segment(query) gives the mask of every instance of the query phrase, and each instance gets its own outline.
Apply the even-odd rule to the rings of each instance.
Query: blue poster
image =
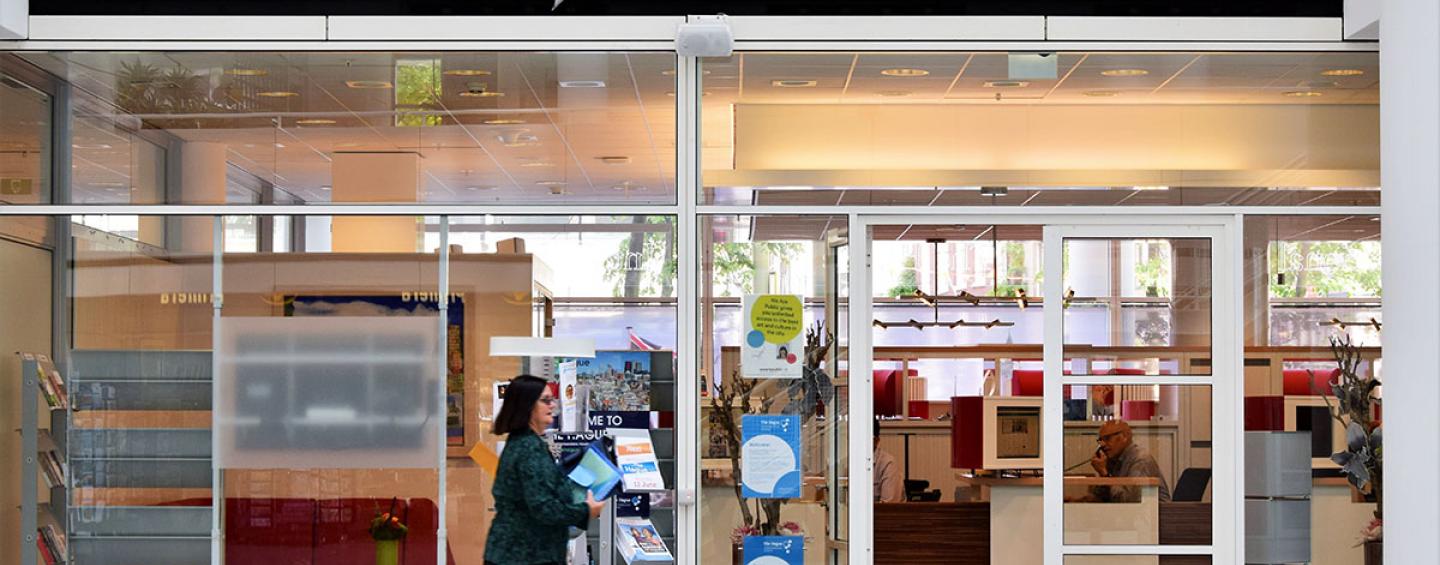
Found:
[[[743,564],[748,565],[804,565],[804,536],[749,536],[744,538],[743,547]]]
[[[749,498],[797,498],[801,496],[800,419],[799,415],[743,415],[742,422],[741,470],[742,496]]]

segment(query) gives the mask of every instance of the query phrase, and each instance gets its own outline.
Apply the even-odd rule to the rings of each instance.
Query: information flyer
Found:
[[[615,434],[615,447],[617,462],[623,477],[624,490],[631,493],[664,491],[664,482],[659,470],[658,463],[648,431],[643,431],[639,434]]]
[[[557,368],[560,391],[561,405],[561,431],[566,432],[578,432],[581,428],[581,420],[578,408],[577,369],[576,361],[561,362]]]
[[[744,415],[742,420],[741,473],[743,496],[749,498],[798,498],[801,494],[800,443],[800,417],[796,415]]]
[[[802,377],[804,350],[803,331],[804,315],[802,297],[795,295],[766,294],[745,296],[743,309],[744,335],[741,367],[742,377],[756,379],[790,379]]]
[[[804,565],[804,536],[749,536],[744,538],[743,547],[743,562],[747,565]]]

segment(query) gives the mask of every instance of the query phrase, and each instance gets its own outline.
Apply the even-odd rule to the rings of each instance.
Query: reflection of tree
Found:
[[[1354,242],[1340,241],[1318,242],[1302,241],[1298,242],[1273,242],[1270,248],[1270,296],[1280,298],[1346,296],[1353,297],[1381,297],[1380,270],[1380,242]],[[1286,285],[1279,284],[1277,277],[1281,272],[1287,275]]]
[[[1135,322],[1135,329],[1136,345],[1155,346],[1167,346],[1170,332],[1170,322],[1157,311],[1149,311],[1144,313],[1143,318],[1137,318]]]
[[[223,84],[212,90],[210,77],[198,75],[183,67],[178,66],[166,69],[138,61],[132,62],[121,62],[119,70],[116,74],[117,105],[128,114],[168,114],[228,111],[239,109],[234,97],[229,96]]]
[[[604,261],[604,278],[614,284],[613,295],[627,297],[652,296],[669,297],[674,295],[674,286],[677,270],[677,260],[675,252],[675,235],[671,218],[662,216],[643,217],[638,215],[631,221],[638,224],[658,224],[667,226],[658,232],[635,232],[621,240],[618,251]],[[660,265],[648,269],[646,265]]]
[[[763,253],[769,256],[775,272],[785,272],[800,259],[805,244],[777,242],[750,242],[746,243],[713,243],[710,256],[711,282],[716,296],[738,296],[754,292],[757,266],[756,257]],[[672,287],[676,271],[676,257],[673,251],[673,229],[663,234],[655,233],[646,234],[645,243],[638,253],[631,255],[631,239],[627,237],[620,245],[620,250],[605,261],[605,278],[616,284],[616,296],[623,291],[624,273],[627,266],[634,266],[643,271],[640,292],[645,293],[662,292],[661,296],[673,296]],[[665,261],[658,271],[644,269],[645,265],[658,264],[663,256]],[[669,218],[652,218],[649,223],[669,223]],[[636,260],[627,265],[627,260],[632,258]]]
[[[915,296],[915,292],[919,289],[916,271],[916,262],[914,257],[906,257],[904,261],[904,267],[899,277],[899,281],[886,292],[886,296],[897,298],[907,298]]]

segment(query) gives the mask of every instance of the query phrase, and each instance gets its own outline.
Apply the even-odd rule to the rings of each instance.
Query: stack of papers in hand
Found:
[[[602,500],[611,494],[621,479],[620,471],[603,452],[597,444],[591,444],[579,461],[568,475],[571,480],[591,491],[597,500]]]

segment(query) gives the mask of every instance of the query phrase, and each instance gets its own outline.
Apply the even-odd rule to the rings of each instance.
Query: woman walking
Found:
[[[565,562],[569,525],[584,529],[590,520],[599,516],[604,505],[586,490],[584,501],[578,497],[583,489],[567,478],[554,460],[541,435],[553,423],[556,400],[543,379],[523,374],[512,380],[506,392],[502,407],[494,422],[492,433],[508,436],[501,456],[493,489],[496,512],[486,543],[485,560],[486,565],[559,565]]]

